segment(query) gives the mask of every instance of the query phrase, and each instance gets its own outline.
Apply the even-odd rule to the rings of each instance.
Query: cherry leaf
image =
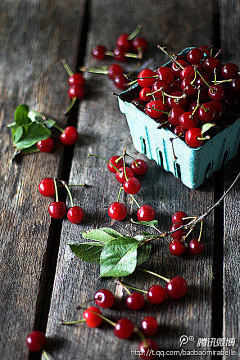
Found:
[[[19,126],[31,123],[31,121],[28,116],[29,108],[27,105],[19,105],[15,111],[15,123]]]
[[[26,125],[22,125],[22,135],[20,139],[14,144],[15,146],[18,150],[22,150],[30,147],[37,143],[38,141],[47,139],[50,136],[51,132],[43,125],[36,122],[30,122],[32,123]],[[18,128],[16,132],[21,130]]]
[[[53,127],[56,123],[56,121],[54,119],[48,118],[46,116],[39,112],[34,111],[30,111],[28,114],[28,116],[33,122],[35,121],[42,124],[43,125],[47,128],[49,129]]]
[[[202,135],[208,131],[210,129],[216,125],[213,123],[204,123],[201,129],[201,131]]]
[[[82,260],[88,262],[93,263],[97,262],[98,264],[100,261],[100,255],[103,248],[103,246],[101,244],[93,242],[87,242],[89,243],[69,244],[70,248],[74,255],[75,255]]]
[[[83,238],[90,239],[90,240],[99,241],[105,243],[106,243],[117,238],[123,236],[111,228],[101,228],[99,229],[94,229],[87,232],[82,232],[82,234]]]
[[[149,258],[151,251],[152,247],[150,243],[145,243],[147,244],[143,244],[138,247],[137,258],[137,266],[141,265],[144,262]]]
[[[147,221],[134,221],[132,218],[131,221],[132,223],[146,226],[153,227],[158,227],[158,222],[157,220]]]

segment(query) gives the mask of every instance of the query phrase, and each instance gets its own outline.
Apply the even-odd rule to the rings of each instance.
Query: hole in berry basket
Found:
[[[213,161],[212,161],[208,163],[205,173],[205,178],[209,178],[211,176],[213,167]]]
[[[224,154],[223,159],[222,165],[224,165],[228,162],[229,158],[230,151],[231,150],[227,149]]]
[[[159,166],[163,166],[163,156],[161,151],[159,150],[157,150],[157,156],[158,164]]]
[[[177,178],[181,179],[181,171],[180,166],[175,160],[174,163],[174,176]]]
[[[140,137],[141,143],[141,150],[142,148],[141,152],[145,155],[146,155],[146,140],[142,137]]]

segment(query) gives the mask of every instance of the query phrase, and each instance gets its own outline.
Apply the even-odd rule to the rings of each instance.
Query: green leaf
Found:
[[[135,224],[138,224],[146,226],[154,227],[158,227],[158,222],[157,220],[147,221],[135,221],[132,219],[131,218],[131,222]]]
[[[100,258],[100,277],[108,277],[112,276],[115,277],[122,276],[126,276],[130,274],[135,270],[137,263],[137,252],[138,242],[136,239],[128,237],[120,237],[113,240],[106,244],[101,253]]]
[[[19,105],[15,111],[15,121],[18,126],[31,123],[31,121],[28,116],[29,108],[27,105]]]
[[[84,238],[89,239],[106,243],[118,237],[121,237],[122,235],[118,233],[114,230],[109,228],[103,228],[99,229],[94,229],[87,232],[82,232],[83,239]]]
[[[45,126],[45,127],[49,129],[53,127],[56,123],[57,122],[53,119],[45,117],[43,114],[35,111],[31,111],[28,113],[28,117],[34,122],[35,121],[40,123]]]
[[[147,260],[150,255],[152,246],[151,245],[150,243],[147,243],[138,247],[137,258],[137,266],[141,265],[141,264]]]
[[[23,133],[23,126],[19,126],[19,128],[18,126],[15,132],[14,137],[13,139],[14,143],[18,143],[19,142],[21,137],[22,137]]]
[[[69,244],[70,247],[72,252],[79,258],[84,261],[93,263],[97,262],[98,264],[100,261],[100,255],[103,248],[103,246],[97,243],[93,243],[89,242],[89,243]]]
[[[20,150],[31,147],[33,145],[38,142],[38,141],[47,139],[50,136],[51,132],[44,126],[43,125],[36,122],[31,122],[30,124],[26,125],[22,125],[23,129],[23,133],[21,138],[20,141],[16,142],[15,144],[16,148]]]
[[[12,139],[14,142],[14,136],[16,131],[18,127],[18,125],[14,122],[6,126],[9,127],[11,129],[12,135]]]
[[[29,154],[41,151],[37,148],[37,144],[34,144],[34,145],[28,148],[23,149],[21,152],[21,154]]]

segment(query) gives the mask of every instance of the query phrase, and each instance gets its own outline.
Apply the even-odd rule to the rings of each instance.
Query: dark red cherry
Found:
[[[141,188],[141,184],[139,180],[137,178],[133,177],[132,177],[127,181],[125,181],[123,185],[123,189],[124,189],[126,193],[131,194],[135,194],[139,192]]]
[[[105,46],[99,45],[97,46],[92,50],[92,54],[94,58],[98,60],[102,60],[105,59],[106,55],[107,54],[105,54],[107,50]]]
[[[132,44],[131,40],[128,40],[128,36],[130,35],[127,34],[122,34],[117,38],[116,45],[118,48],[122,48],[126,51],[125,52],[131,51],[130,50],[132,46]]]
[[[67,207],[65,203],[61,201],[56,201],[58,202],[54,202],[50,203],[49,208],[48,206],[48,211],[51,217],[55,219],[60,219],[64,217],[66,215],[67,211]]]
[[[168,116],[168,120],[171,125],[175,126],[179,125],[179,118],[184,112],[183,108],[175,107],[170,110],[170,114]]]
[[[132,294],[127,297],[126,302],[127,307],[132,310],[137,310],[143,307],[145,302],[144,298],[142,294],[138,292],[133,292]]]
[[[173,61],[171,68],[175,75],[175,76],[179,77],[182,70],[189,65],[186,61],[181,59],[177,59],[178,64],[175,64]]]
[[[108,68],[108,75],[110,79],[115,79],[116,76],[124,74],[123,73],[123,69],[120,65],[116,64],[111,64]]]
[[[191,64],[198,63],[204,58],[204,54],[203,53],[200,49],[196,48],[192,49],[187,53],[187,61]]]
[[[233,79],[237,77],[239,72],[239,68],[236,64],[232,63],[227,63],[227,64],[223,66],[221,70],[221,74],[224,79]]]
[[[161,117],[163,115],[163,111],[165,111],[165,108],[163,103],[159,100],[153,100],[149,102],[146,105],[145,109],[145,113],[150,117],[154,119]]]
[[[151,360],[156,358],[157,354],[158,347],[156,343],[153,339],[147,338],[144,340],[142,340],[139,346],[140,357],[143,359]]]
[[[132,41],[132,47],[135,52],[142,51],[143,53],[147,51],[148,47],[148,43],[144,38],[140,37],[136,38],[135,37]]]
[[[189,242],[188,247],[188,249],[190,253],[196,255],[201,254],[204,250],[204,244],[196,238],[194,238]]]
[[[69,75],[68,82],[69,86],[76,85],[74,86],[83,87],[85,84],[85,80],[82,74],[80,73],[76,73],[74,74],[70,76]]]
[[[77,98],[79,100],[83,98],[84,96],[84,89],[85,88],[74,85],[71,85],[73,86],[70,86],[68,92],[68,96],[71,98]]]
[[[103,319],[100,316],[96,315],[98,314],[101,315],[102,315],[102,313],[100,309],[98,307],[94,306],[90,306],[83,312],[83,316],[86,321],[86,324],[90,327],[92,328],[97,327],[102,323]]]
[[[114,335],[119,338],[125,339],[130,338],[134,331],[134,325],[131,320],[126,318],[123,318],[118,320],[114,328]]]
[[[172,238],[175,239],[180,240],[182,239],[185,234],[186,236],[186,230],[182,229],[176,230],[183,225],[182,222],[175,222],[177,223],[172,223],[174,224],[170,227],[170,231],[174,231],[171,235]]]
[[[203,138],[202,137],[201,129],[196,127],[195,127],[188,130],[185,135],[185,141],[187,145],[193,148],[197,148],[201,146],[203,144],[203,140],[199,140],[199,138]]]
[[[204,60],[203,65],[207,73],[211,75],[214,73],[214,69],[216,69],[216,72],[219,72],[221,69],[221,63],[217,58],[213,57],[208,57],[208,58]]]
[[[137,212],[137,216],[139,221],[150,221],[154,220],[156,215],[155,211],[151,206],[147,205],[144,205],[140,207]]]
[[[54,146],[54,142],[52,138],[50,136],[49,138],[37,142],[37,148],[42,152],[49,153],[53,150]]]
[[[142,87],[151,87],[156,80],[156,76],[157,77],[154,71],[150,69],[146,68],[147,69],[144,69],[138,74],[137,79],[138,84]]]
[[[183,129],[187,130],[191,128],[196,127],[199,123],[199,119],[197,114],[195,113],[193,116],[191,112],[184,112],[179,118],[179,124],[182,128]]]
[[[206,123],[213,122],[214,119],[216,114],[215,107],[210,103],[205,103],[201,105],[198,110],[198,114],[199,118],[202,123]]]
[[[187,223],[187,220],[183,220],[183,218],[187,218],[188,216],[185,212],[181,211],[179,211],[175,212],[172,216],[172,223],[177,223],[175,222],[185,224]]]
[[[120,75],[116,75],[114,79],[114,83],[117,88],[121,90],[125,90],[128,86],[128,81],[124,75],[122,74],[118,74]]]
[[[147,102],[151,101],[152,99],[152,95],[148,95],[152,93],[152,91],[149,87],[145,87],[141,89],[139,93],[139,97],[142,101]]]
[[[171,85],[174,81],[174,75],[173,71],[169,68],[164,66],[157,68],[157,73],[159,77],[159,80],[163,80],[164,81],[168,84]]]
[[[173,239],[169,244],[169,249],[172,255],[177,256],[179,256],[186,252],[186,247],[184,243],[179,240],[175,239]]]
[[[136,175],[143,175],[147,172],[148,168],[148,164],[143,160],[141,159],[137,159],[131,163],[131,167]]]
[[[123,184],[126,180],[125,172],[124,171],[124,167],[120,167],[118,173],[117,171],[115,175],[117,180],[117,181]],[[125,169],[127,177],[128,178],[134,177],[135,174],[134,173],[133,169],[128,167],[125,167]]]
[[[156,334],[158,329],[158,325],[157,321],[154,317],[150,316],[146,316],[142,321],[141,323],[141,327],[144,334],[144,335],[148,336],[152,336]]]
[[[40,331],[36,330],[35,330],[28,334],[28,335],[26,339],[27,346],[31,352],[37,352],[43,350],[43,349],[47,342],[47,339],[44,333]]]
[[[186,295],[187,289],[187,284],[186,280],[179,276],[176,276],[173,278],[167,283],[166,288],[167,293],[169,297],[173,299],[177,299],[181,298]]]
[[[211,98],[211,99],[215,100],[220,101],[224,98],[225,92],[225,91],[224,87],[219,84],[215,85],[214,84],[210,86],[212,87],[210,89],[209,87],[208,93]]]
[[[172,93],[171,92],[171,96],[174,96],[174,98],[170,97],[167,98],[167,104],[169,108],[180,107],[180,108],[184,108],[187,104],[187,99],[185,94],[185,97],[182,91],[177,91]]]
[[[75,127],[71,126],[69,126],[65,128],[63,133],[60,135],[60,139],[63,145],[68,146],[74,145],[78,141],[78,137],[79,137],[78,133]]]
[[[159,304],[164,301],[164,300],[166,296],[166,291],[161,285],[155,284],[157,285],[152,285],[149,289],[147,295],[149,302],[153,304]]]

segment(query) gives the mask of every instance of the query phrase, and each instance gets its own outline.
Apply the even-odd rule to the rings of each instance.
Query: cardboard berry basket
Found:
[[[120,110],[126,117],[135,149],[139,152],[144,154],[150,159],[154,160],[167,171],[171,172],[175,177],[181,179],[182,183],[193,190],[198,187],[216,171],[237,155],[240,138],[240,118],[233,123],[218,133],[208,140],[199,148],[191,148],[181,139],[168,129],[159,127],[159,124],[130,102],[136,97],[141,88],[135,84],[127,90],[121,93],[118,98]],[[183,50],[180,54],[185,54],[192,48],[188,48]],[[169,66],[171,62],[168,62],[162,66]]]

